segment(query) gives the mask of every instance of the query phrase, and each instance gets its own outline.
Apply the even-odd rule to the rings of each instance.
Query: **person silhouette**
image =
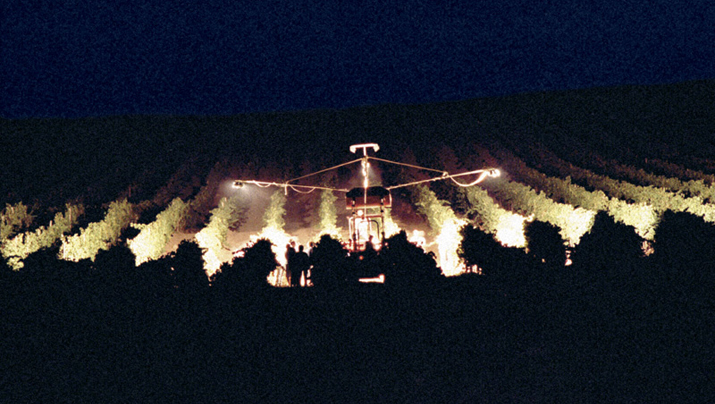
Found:
[[[363,260],[367,263],[372,263],[375,259],[377,255],[377,251],[375,249],[372,235],[371,234],[368,240],[365,244],[365,246],[364,250],[361,255]]]
[[[285,255],[286,261],[286,279],[289,285],[293,284],[293,279],[292,273],[293,267],[293,263],[296,252],[294,247],[295,243],[292,241],[286,245],[286,251]]]
[[[308,255],[304,250],[304,246],[300,244],[298,252],[294,254],[293,261],[291,284],[293,286],[301,286],[301,278],[306,277],[310,264],[310,259]]]

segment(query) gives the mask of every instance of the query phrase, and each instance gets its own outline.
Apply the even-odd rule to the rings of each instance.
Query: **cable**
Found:
[[[432,171],[442,173],[447,173],[442,170],[440,170],[424,167],[414,165],[410,164],[397,162],[383,159],[375,157],[369,157],[368,155],[368,159],[375,159],[375,160],[393,164],[398,165],[414,168],[416,169]]]
[[[411,164],[398,162],[365,155],[364,157],[357,159],[289,180],[284,183],[268,182],[264,182],[252,180],[241,182],[252,183],[262,188],[266,188],[272,186],[283,187],[287,195],[288,188],[302,194],[309,194],[317,189],[341,192],[350,192],[346,189],[341,189],[325,187],[291,184],[291,182],[296,181],[358,162],[363,162],[363,173],[367,182],[367,176],[366,170],[369,159],[373,159],[382,162],[423,170],[441,173],[441,176],[388,187],[384,188],[390,190],[435,181],[449,179],[458,186],[463,187],[471,187],[481,182],[489,176],[497,178],[500,174],[498,169],[485,169],[477,170],[456,174],[450,174],[445,171],[419,166]],[[468,183],[462,183],[454,179],[458,176],[480,174],[476,180]],[[298,189],[309,189],[305,192]],[[365,186],[367,189],[367,183],[366,181]],[[364,196],[367,197],[367,192]]]
[[[316,187],[311,187],[309,191],[301,191],[296,187],[292,185],[286,185],[294,191],[298,193],[304,194],[308,194],[311,193],[317,189]]]
[[[261,188],[266,188],[272,186],[287,188],[290,188],[295,191],[301,193],[306,194],[312,192],[317,189],[334,191],[337,192],[348,192],[348,189],[343,189],[315,186],[311,186],[294,184],[271,182],[260,181],[252,180],[239,180],[239,182],[253,184]],[[308,191],[299,191],[298,188],[311,189]]]
[[[442,177],[435,177],[428,179],[387,187],[385,189],[390,190],[410,186],[417,185],[423,183],[441,180],[450,179],[457,185],[461,187],[469,187],[477,184],[483,181],[486,177],[491,176],[495,177],[499,175],[499,171],[494,169],[483,169],[481,170],[476,170],[468,172],[451,175],[444,171]],[[476,173],[481,173],[479,177],[474,181],[470,183],[460,183],[453,178],[469,175],[478,174]]]
[[[445,178],[447,177],[442,176],[444,177],[437,177],[424,180],[416,181],[408,183],[387,187],[386,188],[388,191],[391,190],[404,187],[416,185],[423,183],[446,179]]]
[[[347,165],[362,161],[363,160],[362,158],[351,161],[328,168],[312,173],[286,181],[286,184],[295,181],[315,175],[341,167]]]
[[[470,183],[465,184],[461,183],[454,179],[454,176],[450,176],[449,178],[457,185],[461,187],[470,187],[475,185],[481,182],[490,175],[488,171],[483,171],[478,178],[474,181]]]
[[[272,186],[276,186],[279,184],[275,183],[264,182],[254,181],[246,181],[244,182],[253,183],[259,187],[264,188],[266,188]]]

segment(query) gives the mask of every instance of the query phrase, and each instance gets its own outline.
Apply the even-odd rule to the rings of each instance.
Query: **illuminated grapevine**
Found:
[[[16,270],[21,268],[25,265],[21,262],[31,254],[43,248],[48,248],[58,241],[63,234],[70,232],[77,223],[79,217],[84,214],[84,206],[80,204],[75,205],[66,203],[64,212],[58,212],[47,226],[42,226],[31,232],[21,233],[10,239],[4,240],[1,245],[2,254],[12,268]]]
[[[60,248],[59,257],[64,260],[77,261],[84,259],[94,259],[100,250],[107,250],[115,244],[122,231],[129,226],[129,224],[137,219],[138,215],[134,205],[124,199],[119,201],[115,201],[111,203],[102,221],[91,223],[78,234],[62,237],[62,244]]]

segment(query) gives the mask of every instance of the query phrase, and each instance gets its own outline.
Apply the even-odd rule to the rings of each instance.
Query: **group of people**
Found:
[[[310,282],[310,277],[311,261],[309,252],[304,251],[304,245],[299,245],[297,249],[295,241],[292,241],[286,245],[286,275],[290,286],[295,287],[308,286]],[[310,250],[312,250],[313,243],[311,241],[310,246]],[[303,279],[303,283],[301,285],[301,279]]]

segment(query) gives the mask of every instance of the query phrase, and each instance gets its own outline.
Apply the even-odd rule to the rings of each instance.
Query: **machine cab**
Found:
[[[352,212],[348,218],[349,224],[350,239],[348,248],[352,252],[359,252],[365,250],[368,243],[372,243],[372,248],[376,249],[380,249],[385,238],[384,219],[385,208],[390,208],[392,203],[391,194],[386,188],[378,186],[364,188],[353,188],[346,195],[346,208]]]

